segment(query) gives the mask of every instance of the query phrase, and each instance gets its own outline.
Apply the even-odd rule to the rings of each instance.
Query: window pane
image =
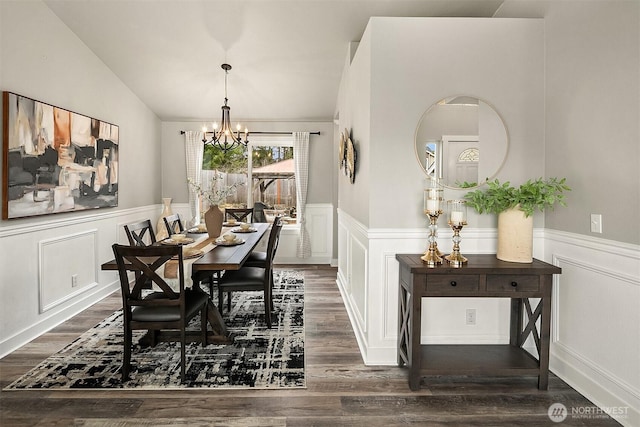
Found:
[[[229,196],[226,201],[227,206],[243,207],[248,205],[247,196],[251,191],[252,203],[261,202],[266,205],[266,209],[275,210],[275,214],[281,214],[295,218],[297,204],[295,170],[292,146],[276,146],[262,145],[250,147],[252,163],[250,180],[247,179],[248,165],[248,155],[243,146],[226,152],[206,144],[204,152],[202,178],[203,185],[208,189],[213,177],[221,174],[223,178],[216,181],[216,185],[231,185],[236,182],[244,182],[244,186],[239,188],[235,194]],[[296,219],[291,219],[286,222],[294,223]],[[247,180],[252,184],[247,187]]]
[[[262,202],[271,209],[275,209],[286,215],[295,214],[296,206],[296,190],[295,169],[293,157],[293,147],[287,146],[260,146],[254,148],[252,156],[253,162],[252,174],[253,188],[253,200]]]
[[[212,185],[216,185],[218,189],[238,183],[242,184],[226,198],[225,202],[220,206],[233,207],[247,207],[247,157],[246,150],[242,147],[237,147],[226,152],[210,145],[205,145],[204,149],[202,178],[203,188],[210,190]],[[214,176],[219,178],[214,180]]]

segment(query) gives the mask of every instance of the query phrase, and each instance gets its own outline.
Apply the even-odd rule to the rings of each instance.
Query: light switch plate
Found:
[[[596,233],[602,233],[602,215],[600,214],[591,214],[591,218],[590,222],[591,226],[591,232]]]

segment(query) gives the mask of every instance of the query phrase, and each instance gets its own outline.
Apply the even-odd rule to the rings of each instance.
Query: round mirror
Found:
[[[508,147],[508,136],[506,128],[500,116],[492,106],[483,100],[469,96],[455,96],[440,100],[426,111],[418,124],[415,135],[415,149],[418,160],[425,173],[431,178],[438,178],[444,187],[455,188],[471,188],[493,179],[502,166],[506,158]]]

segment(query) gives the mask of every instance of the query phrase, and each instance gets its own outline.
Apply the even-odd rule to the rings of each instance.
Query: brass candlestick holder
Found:
[[[460,233],[461,229],[467,224],[467,208],[465,200],[449,200],[447,202],[448,206],[449,220],[448,222],[454,233],[452,237],[453,245],[452,253],[446,256],[445,259],[454,267],[460,267],[467,262],[467,258],[460,253],[460,246],[459,244],[461,240]]]
[[[443,263],[443,255],[439,250],[437,246],[437,221],[439,217],[443,212],[441,208],[443,201],[443,188],[436,179],[432,179],[429,186],[424,190],[424,212],[429,219],[429,227],[428,225],[429,235],[428,239],[429,245],[427,250],[421,258],[429,267],[434,267]]]

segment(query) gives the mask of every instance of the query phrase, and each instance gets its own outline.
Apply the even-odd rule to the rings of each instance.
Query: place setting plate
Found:
[[[246,243],[244,239],[236,238],[235,240],[229,241],[225,240],[221,237],[220,237],[215,240],[215,244],[221,246],[233,246],[242,244]]]
[[[159,243],[166,245],[187,245],[195,242],[195,240],[191,238],[186,238],[178,240],[175,240],[171,238],[168,238],[163,240]]]
[[[187,233],[192,234],[206,234],[207,232],[206,228],[202,229],[195,227],[187,230]]]
[[[250,227],[246,229],[243,229],[239,227],[238,227],[231,230],[233,233],[250,233],[257,232],[257,229],[253,227]]]
[[[183,250],[183,259],[190,259],[199,257],[203,255],[204,253],[201,249],[185,248]],[[174,259],[179,259],[177,255],[171,258]]]

